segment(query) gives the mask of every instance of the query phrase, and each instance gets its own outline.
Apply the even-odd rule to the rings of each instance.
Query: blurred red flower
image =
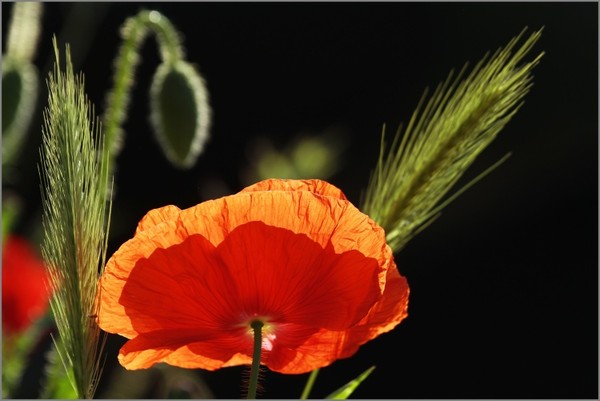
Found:
[[[251,363],[253,334],[250,323],[257,319],[264,323],[261,362],[272,370],[284,373],[304,373],[330,364],[337,359],[352,356],[360,345],[395,327],[406,317],[409,291],[406,280],[399,274],[382,228],[352,205],[338,188],[320,180],[266,180],[245,189],[237,194],[206,202],[184,210],[168,206],[150,211],[140,222],[133,238],[122,245],[109,261],[100,281],[98,323],[105,331],[122,335],[130,339],[120,350],[119,362],[128,369],[148,368],[159,361],[186,368],[214,369]]]
[[[47,287],[48,279],[44,264],[36,252],[24,238],[13,235],[5,239],[2,258],[2,317],[3,331],[8,334],[21,332],[30,326],[32,322],[44,315],[47,310],[49,302],[49,295]]]

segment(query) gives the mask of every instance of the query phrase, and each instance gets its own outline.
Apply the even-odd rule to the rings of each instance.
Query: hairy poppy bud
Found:
[[[3,63],[2,86],[2,133],[3,137],[2,156],[5,162],[15,158],[22,144],[32,116],[35,108],[38,92],[38,81],[37,70],[33,65],[26,62],[12,62],[6,61]]]
[[[150,104],[151,110],[150,119],[159,143],[170,162],[176,166],[183,169],[190,168],[195,162],[201,152],[208,137],[208,131],[210,124],[211,111],[208,102],[208,94],[201,76],[191,64],[183,61],[179,61],[175,63],[162,63],[155,73],[150,91]]]

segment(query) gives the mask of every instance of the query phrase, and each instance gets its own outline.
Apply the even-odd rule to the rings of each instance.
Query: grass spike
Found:
[[[49,92],[48,104],[44,112],[44,121],[42,129],[41,161],[39,166],[43,207],[43,232],[42,255],[48,268],[53,296],[50,302],[61,340],[55,342],[59,356],[65,366],[67,375],[72,375],[72,382],[78,398],[93,398],[100,373],[99,358],[105,339],[94,319],[90,319],[89,315],[94,313],[98,274],[106,259],[106,240],[109,216],[107,212],[107,158],[102,155],[104,139],[92,107],[84,92],[84,80],[82,75],[75,75],[71,61],[69,46],[66,46],[65,72],[61,70],[58,46],[55,37],[53,43],[56,60],[55,66],[47,81]]]
[[[523,104],[523,99],[532,86],[532,71],[543,55],[543,51],[531,61],[519,66],[522,60],[541,36],[541,30],[533,33],[518,49],[514,50],[526,30],[524,30],[503,48],[499,49],[490,57],[488,52],[466,77],[467,63],[456,76],[452,70],[445,81],[438,85],[429,98],[427,89],[419,102],[406,128],[398,130],[389,148],[385,144],[385,126],[383,131],[379,158],[362,201],[362,210],[369,215],[386,230],[388,242],[395,252],[401,250],[408,241],[437,215],[443,207],[466,189],[461,190],[444,201],[444,197],[478,156],[493,140]],[[488,173],[488,169],[467,187]]]

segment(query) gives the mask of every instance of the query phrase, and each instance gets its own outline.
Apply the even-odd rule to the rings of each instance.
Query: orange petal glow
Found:
[[[237,194],[206,202],[184,210],[171,206],[150,211],[139,224],[134,237],[121,246],[110,259],[100,280],[98,324],[105,331],[122,335],[130,339],[121,350],[118,361],[128,369],[141,369],[163,362],[182,367],[212,369],[251,363],[252,347],[251,321],[258,318],[264,322],[262,363],[272,370],[284,373],[304,373],[327,365],[340,358],[351,356],[361,344],[393,328],[405,318],[408,299],[408,286],[397,270],[382,229],[350,203],[338,188],[319,180],[267,180],[249,187]]]

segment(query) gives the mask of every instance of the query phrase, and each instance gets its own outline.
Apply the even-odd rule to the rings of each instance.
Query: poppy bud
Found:
[[[193,165],[201,152],[208,136],[208,131],[210,124],[211,111],[208,102],[208,93],[205,87],[204,80],[192,65],[184,61],[180,61],[173,63],[162,63],[155,73],[150,91],[151,122],[158,141],[170,162],[177,167],[184,169],[189,168]]]
[[[2,86],[2,134],[3,138],[2,155],[4,162],[14,159],[19,150],[24,138],[34,111],[36,103],[38,91],[38,78],[36,68],[31,64],[24,62],[12,62],[6,61],[3,63]]]

